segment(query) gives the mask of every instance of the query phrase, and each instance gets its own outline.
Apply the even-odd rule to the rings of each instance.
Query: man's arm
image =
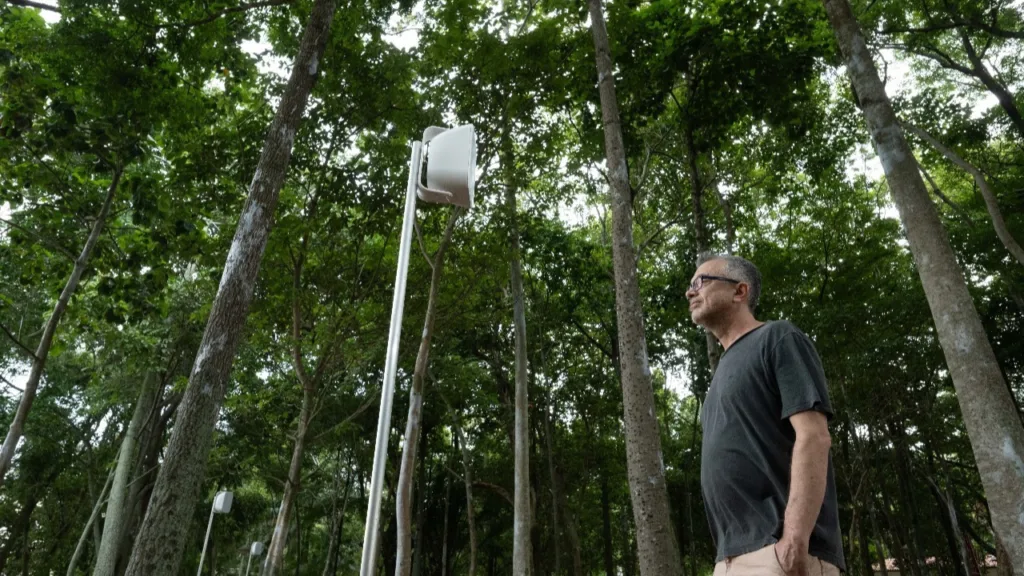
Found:
[[[809,410],[794,414],[788,419],[796,432],[791,465],[789,498],[785,513],[783,536],[775,547],[780,564],[787,573],[802,576],[807,573],[808,548],[810,536],[821,510],[825,494],[828,465],[828,458],[831,442],[825,415],[815,410]]]

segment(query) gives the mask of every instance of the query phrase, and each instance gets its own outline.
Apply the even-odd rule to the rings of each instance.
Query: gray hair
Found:
[[[698,256],[697,262],[698,266],[713,260],[720,260],[726,262],[725,273],[734,278],[748,285],[748,292],[747,305],[752,313],[756,310],[761,292],[761,275],[756,265],[744,258],[735,255],[704,252]]]

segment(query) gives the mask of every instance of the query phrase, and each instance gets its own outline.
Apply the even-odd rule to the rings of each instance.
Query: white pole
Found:
[[[197,576],[202,576],[202,569],[212,528],[213,519],[214,519],[216,499],[215,499],[213,504],[211,504],[211,511],[206,534],[200,560]]]
[[[247,566],[246,564],[245,576],[248,576],[250,567],[251,567],[252,555],[250,554],[248,559]]]
[[[416,205],[416,186],[419,173],[422,143],[415,140],[412,144],[412,149],[406,201],[399,247],[399,253],[383,384],[381,398],[375,449],[361,561],[360,576],[374,576],[378,544],[379,518],[392,410],[401,329],[413,227]]]

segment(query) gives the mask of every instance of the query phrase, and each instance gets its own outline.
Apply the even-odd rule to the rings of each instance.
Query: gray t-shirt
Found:
[[[716,561],[754,551],[776,542],[781,537],[789,491],[791,462],[795,433],[788,419],[791,415],[808,410],[818,410],[831,419],[832,412],[821,362],[809,338],[788,321],[766,323],[741,337],[722,356],[701,412],[703,431],[701,481],[706,510],[717,549]],[[809,551],[811,555],[845,570],[833,467],[830,456],[824,502],[810,538]]]

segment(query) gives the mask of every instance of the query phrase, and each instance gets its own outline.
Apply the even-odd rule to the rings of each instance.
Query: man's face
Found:
[[[738,283],[719,279],[711,279],[706,277],[726,278],[730,276],[725,272],[726,264],[723,260],[711,260],[699,266],[691,279],[691,285],[686,291],[691,317],[694,323],[705,326],[721,318],[728,317],[735,308],[736,304],[734,300]],[[700,285],[699,290],[693,287]]]

